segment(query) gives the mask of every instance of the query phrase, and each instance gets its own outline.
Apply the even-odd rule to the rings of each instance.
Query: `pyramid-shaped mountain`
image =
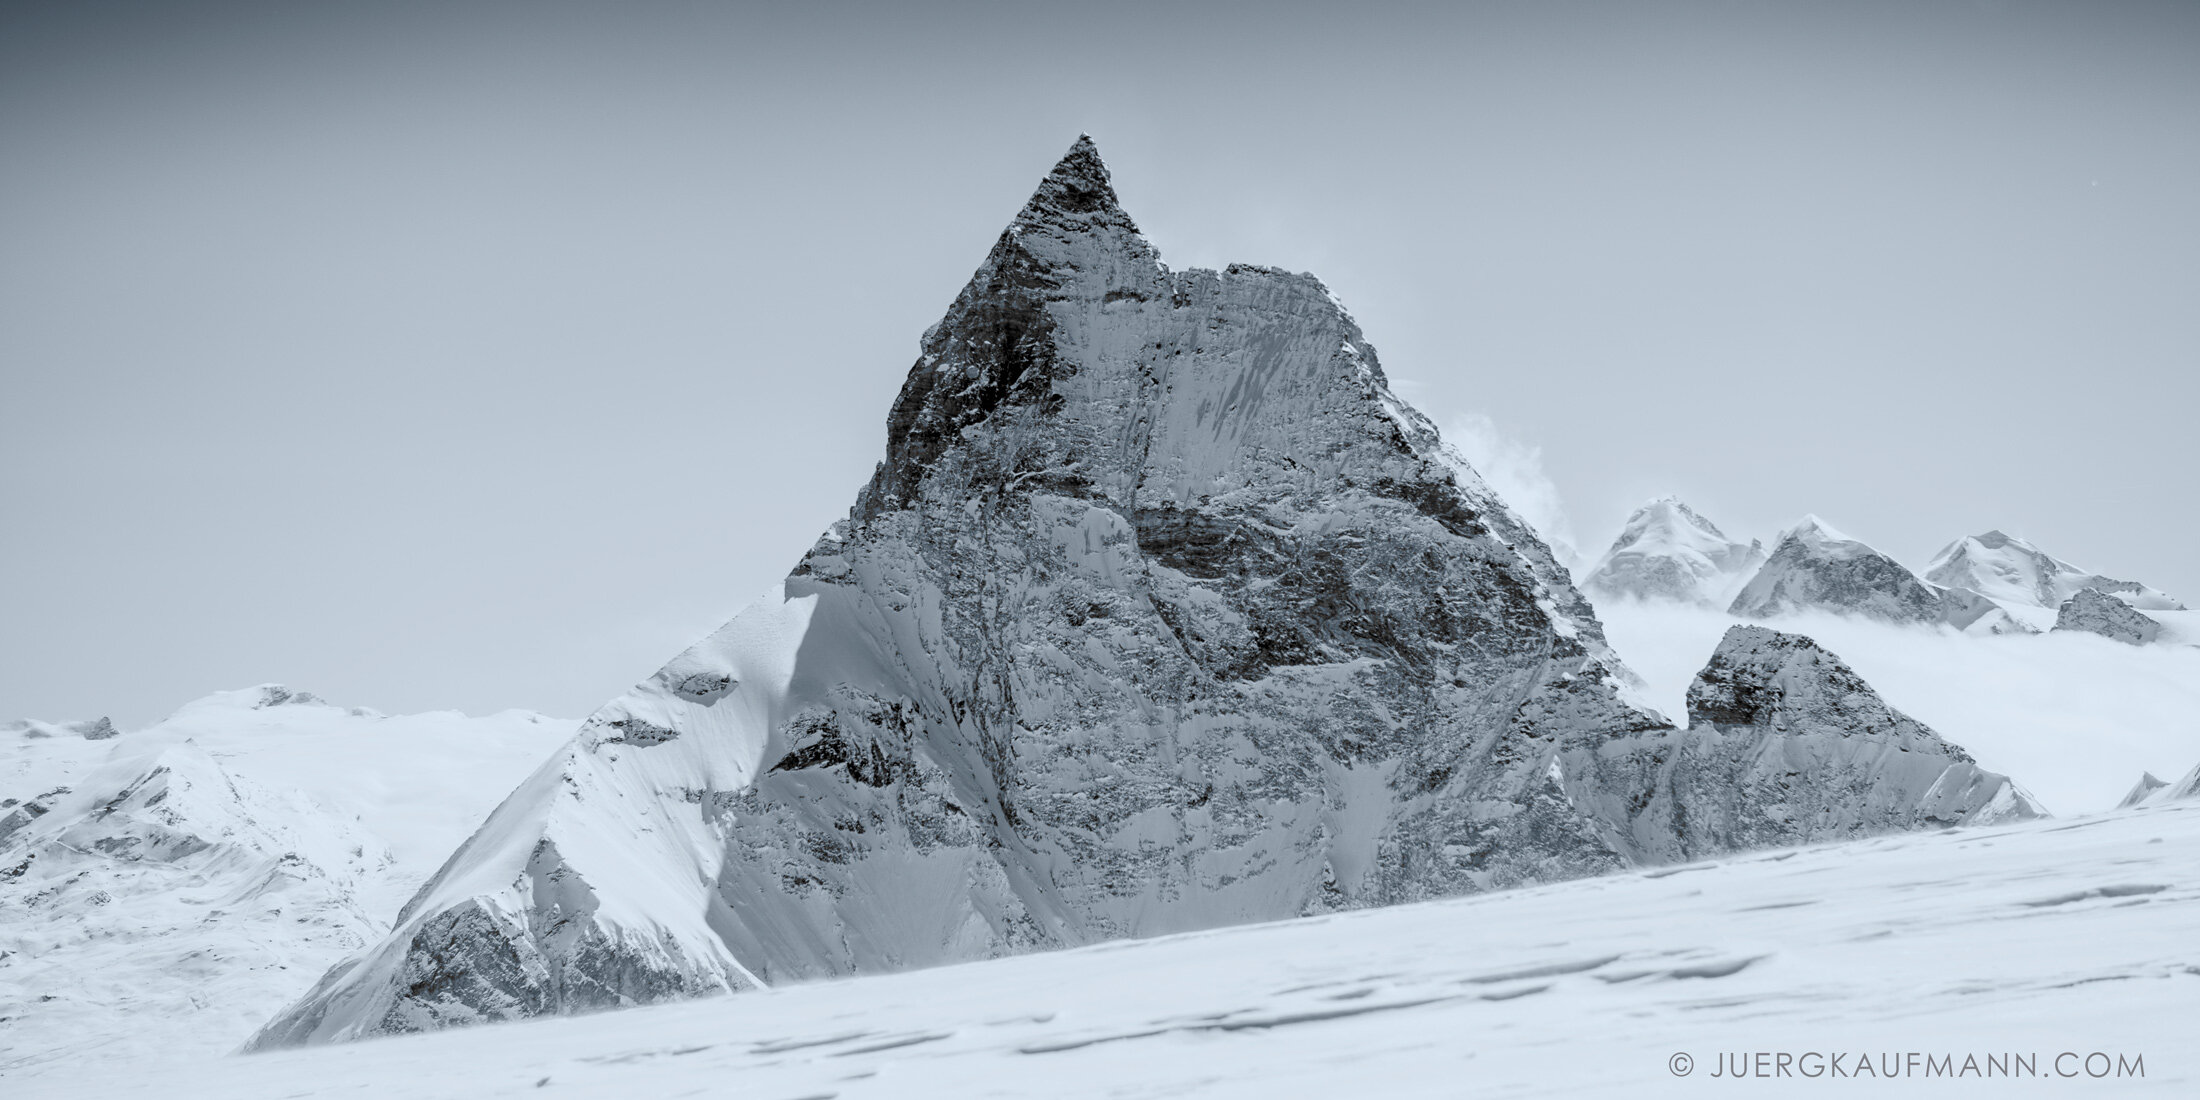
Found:
[[[1080,140],[1046,178],[922,346],[889,420],[885,459],[855,504],[770,595],[588,720],[405,907],[388,939],[330,973],[254,1040],[266,1047],[591,1008],[1411,900],[1605,871],[1737,842],[1659,789],[1671,726],[1637,705],[1591,611],[1536,535],[1388,387],[1372,346],[1317,279],[1261,267],[1171,272],[1122,209],[1090,140]]]
[[[1765,561],[1766,553],[1758,542],[1743,543],[1729,539],[1717,526],[1674,496],[1652,500],[1631,514],[1618,537],[1583,580],[1583,588],[1596,599],[1662,600],[1725,609],[1736,591]]]

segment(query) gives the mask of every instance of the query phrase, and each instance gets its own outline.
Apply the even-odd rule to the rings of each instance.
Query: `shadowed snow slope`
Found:
[[[766,598],[585,722],[576,740],[513,794],[406,909],[393,933],[267,1026],[260,1047],[600,1007],[1398,902],[1602,872],[1759,839],[1662,792],[1669,725],[1636,705],[1593,615],[1542,543],[1389,387],[1359,328],[1313,277],[1256,267],[1170,272],[1122,209],[1090,141],[1080,141],[1041,184],[939,324],[931,329],[889,417],[886,457],[852,509]]]
[[[2191,1051],[2191,1007],[2200,997],[2190,933],[2200,919],[2200,802],[2088,818],[1877,838],[1425,903],[839,981],[624,1012],[223,1059],[57,1068],[9,1082],[11,1098],[140,1097],[152,1080],[172,1100],[381,1096],[475,1098],[724,1096],[872,1100],[983,1097],[1346,1097],[1799,1095],[1860,1084],[1872,1095],[2195,1095],[2200,1079]],[[1721,1059],[1788,1052],[1788,1077],[1729,1090]]]
[[[574,726],[517,712],[477,720],[456,714],[392,717],[336,708],[271,685],[202,698],[148,730],[116,735],[109,726],[17,722],[0,729],[0,1074],[36,1064],[138,1052],[230,1051],[324,967],[382,936],[399,902],[466,833],[493,796]]]

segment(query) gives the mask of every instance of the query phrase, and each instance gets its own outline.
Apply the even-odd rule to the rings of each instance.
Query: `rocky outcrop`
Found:
[[[1728,612],[1741,618],[1772,619],[1802,611],[1819,610],[1856,615],[1896,623],[1936,623],[1945,616],[1941,594],[1890,557],[1835,530],[1814,516],[1807,516],[1795,527],[1781,534],[1769,558],[1734,598]]]
[[[1630,516],[1619,536],[1583,581],[1583,589],[1594,599],[1662,600],[1715,608],[1727,607],[1736,591],[1767,559],[1761,544],[1753,540],[1746,544],[1728,539],[1715,525],[1670,495],[1645,504]]]
[[[1840,659],[1807,637],[1739,624],[1729,629],[1687,693],[1688,729],[1635,735],[1626,767],[1638,770],[1631,783],[1646,801],[1632,823],[1643,843],[1665,846],[1660,854],[1677,860],[1728,850],[1835,840],[1880,832],[2005,822],[2046,815],[2036,801],[2008,778],[1980,768],[1965,751],[1889,705]],[[1628,786],[1608,773],[1601,786]]]
[[[2132,645],[2142,645],[2155,641],[2161,630],[2159,623],[2115,597],[2093,588],[2080,590],[2060,606],[2053,629],[2058,632],[2077,631],[2095,634]]]
[[[1121,209],[1093,146],[1081,140],[1049,175],[923,344],[889,419],[886,457],[852,508],[767,597],[585,722],[575,741],[521,786],[406,908],[388,940],[332,971],[254,1041],[266,1047],[590,1008],[1441,896],[1609,870],[1774,834],[1699,822],[1695,794],[1669,795],[1669,724],[1639,706],[1589,607],[1536,536],[1387,384],[1372,346],[1317,280],[1265,267],[1171,272]],[[1863,793],[1841,779],[1824,804]]]

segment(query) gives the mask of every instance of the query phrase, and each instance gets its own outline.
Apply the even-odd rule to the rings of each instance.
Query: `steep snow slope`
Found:
[[[1748,581],[1767,558],[1762,546],[1754,540],[1746,544],[1730,540],[1710,521],[1670,495],[1645,504],[1630,516],[1616,540],[1583,581],[1584,592],[1603,601],[1618,597],[1667,600],[1720,608],[1728,607],[1740,586]]]
[[[568,734],[574,725],[516,711],[479,720],[452,713],[393,717],[337,708],[273,685],[202,698],[147,730],[117,735],[107,726],[17,721],[0,730],[0,1075],[34,1064],[144,1052],[231,1050],[330,963],[385,933],[397,904],[471,828],[501,790]]]
[[[586,722],[574,743],[523,785],[405,910],[390,938],[329,976],[255,1040],[273,1046],[592,1008],[1403,901],[1586,874],[1763,840],[1761,807],[1735,806],[1732,789],[1671,790],[1669,725],[1638,707],[1592,613],[1541,542],[1387,385],[1372,346],[1313,277],[1256,267],[1170,272],[1121,207],[1090,141],[1080,141],[1049,175],[933,330],[889,415],[885,460],[851,509],[772,594]]]
[[[2200,758],[2200,649],[2163,646],[2132,647],[2083,633],[1982,637],[1960,634],[1948,627],[1899,626],[1820,612],[1782,618],[1780,629],[1809,636],[1842,657],[1891,704],[1965,747],[1985,767],[2016,777],[2056,814],[2095,812],[2113,807],[2141,772],[2178,776]],[[1646,682],[1650,701],[1671,713],[1682,714],[1686,692],[1706,653],[1738,620],[1732,616],[1675,605],[1608,601],[1597,609],[1615,646]]]
[[[1941,594],[1890,557],[1835,530],[1815,516],[1807,516],[1794,527],[1781,533],[1765,563],[1740,590],[1728,609],[1731,614],[1752,619],[1768,619],[1814,610],[1850,613],[1896,623],[1930,623],[1942,621],[1944,610]]]
[[[1863,1090],[1875,1095],[2193,1095],[2200,1086],[2189,1021],[2200,987],[2190,934],[2200,915],[2200,802],[2077,820],[1894,836],[1424,903],[863,978],[615,1013],[197,1062],[173,1060],[52,1069],[8,1082],[13,1098],[143,1096],[151,1083],[172,1100],[328,1097],[835,1097],[846,1100],[988,1097],[1345,1097],[1798,1095]],[[1753,1069],[1762,1050],[1768,1079],[1729,1087],[1735,1057]]]

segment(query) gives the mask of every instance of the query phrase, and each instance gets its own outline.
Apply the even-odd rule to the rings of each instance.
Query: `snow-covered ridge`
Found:
[[[2169,595],[2138,582],[2120,580],[2089,572],[2049,555],[2030,542],[1996,530],[1955,541],[1935,555],[1924,576],[1942,587],[1969,589],[2002,604],[2055,610],[2083,589],[2098,589],[2139,610],[2186,610],[2184,605]]]
[[[319,970],[384,933],[399,902],[485,811],[495,788],[508,783],[574,726],[518,712],[478,720],[455,714],[398,716],[334,707],[276,684],[197,699],[152,728],[121,733],[104,720],[60,724],[18,719],[0,727],[0,1030],[7,1035],[0,1074],[51,1061],[149,1050],[218,1052],[232,1049]]]
[[[1665,497],[1637,509],[1584,585],[1584,590],[1608,604],[1622,598],[1724,607],[1740,618],[1765,620],[1811,611],[1828,611],[1896,623],[1949,626],[1973,635],[2038,634],[2054,628],[2086,630],[2126,641],[2200,645],[2200,619],[2175,599],[2149,586],[2085,571],[2049,555],[2027,541],[1996,531],[1957,540],[1940,551],[1922,577],[1859,539],[1844,534],[1814,515],[1778,535],[1771,555],[1727,538],[1716,526],[1675,498]],[[2133,610],[2093,607],[2070,611],[2070,603],[2089,591]]]
[[[2197,765],[2174,782],[2166,782],[2149,773],[2143,773],[2140,780],[2118,805],[2119,810],[2144,806],[2157,806],[2200,798],[2200,765]]]

